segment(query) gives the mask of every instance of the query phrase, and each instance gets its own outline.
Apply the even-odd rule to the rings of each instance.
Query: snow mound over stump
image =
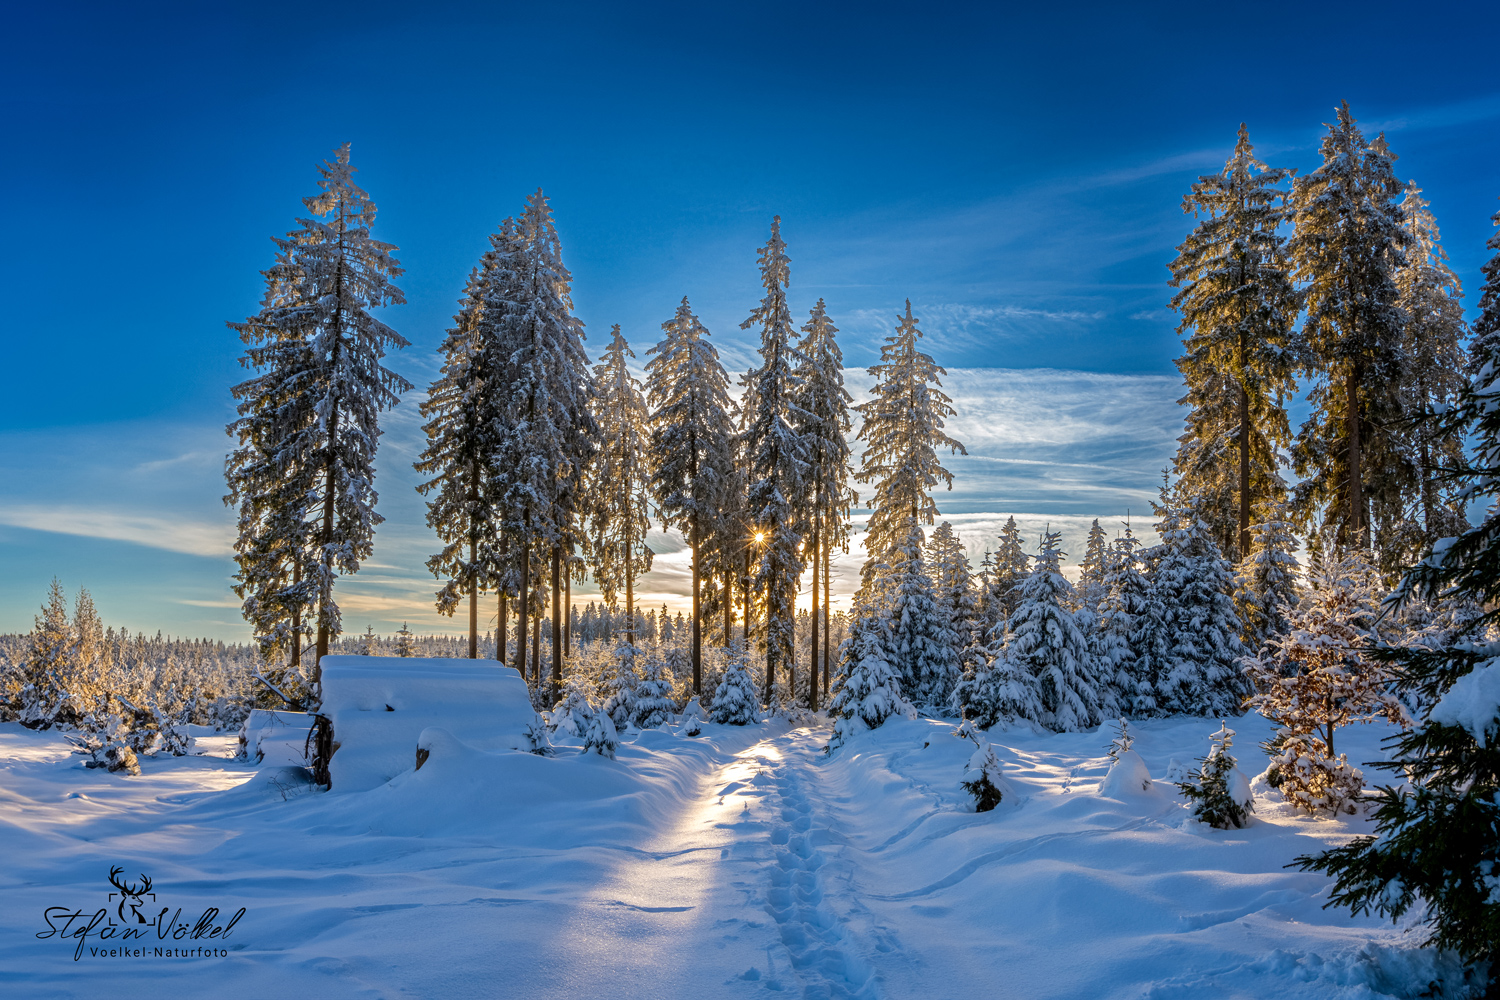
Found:
[[[526,684],[513,668],[488,660],[347,655],[322,658],[322,711],[332,722],[336,748],[330,761],[331,791],[368,791],[415,767],[418,739],[428,727],[444,729],[454,740],[480,751],[530,750],[529,728],[538,722]]]

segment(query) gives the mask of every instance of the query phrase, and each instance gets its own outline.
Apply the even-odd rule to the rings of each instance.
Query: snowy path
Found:
[[[1363,825],[1294,816],[1266,797],[1246,831],[1213,831],[1191,821],[1166,785],[1135,803],[1097,795],[1105,763],[1099,734],[997,736],[996,744],[1014,791],[995,813],[976,814],[957,783],[971,747],[942,722],[897,720],[827,756],[827,729],[708,726],[700,739],[651,730],[622,745],[619,759],[517,755],[442,770],[437,761],[370,792],[311,794],[243,763],[205,757],[149,760],[140,779],[84,770],[56,736],[0,725],[0,996],[207,996],[622,998],[1050,998],[1361,998],[1416,995],[1457,969],[1392,926],[1321,909],[1326,880],[1283,868],[1292,857],[1344,839]],[[90,911],[106,903],[106,872],[150,873],[159,900],[193,915],[210,906],[247,909],[223,959],[128,960],[74,955],[74,942],[36,937],[49,905]],[[1179,720],[1142,724],[1137,748],[1158,776],[1172,757],[1191,760],[1217,722]],[[1350,748],[1370,760],[1381,731],[1351,733]],[[1253,748],[1252,720],[1242,720],[1242,744]]]

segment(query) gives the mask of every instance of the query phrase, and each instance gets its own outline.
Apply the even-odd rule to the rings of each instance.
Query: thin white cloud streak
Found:
[[[220,557],[233,553],[233,532],[223,524],[129,513],[110,509],[70,506],[7,505],[0,509],[0,524],[41,531],[128,542],[172,552],[198,556]]]

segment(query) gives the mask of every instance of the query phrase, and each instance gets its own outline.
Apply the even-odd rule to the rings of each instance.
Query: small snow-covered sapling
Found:
[[[1248,811],[1253,808],[1248,798],[1242,799],[1243,791],[1236,786],[1236,760],[1229,752],[1235,734],[1222,719],[1221,728],[1211,737],[1212,743],[1208,755],[1200,760],[1200,767],[1196,779],[1190,776],[1177,782],[1177,786],[1192,805],[1194,816],[1201,821],[1217,829],[1242,828],[1248,823]]]
[[[977,747],[965,766],[965,777],[961,783],[963,788],[974,797],[976,812],[992,811],[1002,800],[1003,794],[1000,786],[1003,782],[1000,762],[991,745],[967,719],[957,730],[956,735],[970,739]]]
[[[1112,738],[1106,749],[1111,762],[1118,762],[1120,754],[1130,750],[1133,743],[1133,737],[1128,730],[1128,724],[1123,717],[1117,720],[1119,728],[1118,735]]]

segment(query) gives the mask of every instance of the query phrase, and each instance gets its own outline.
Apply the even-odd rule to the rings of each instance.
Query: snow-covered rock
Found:
[[[353,656],[326,656],[322,661],[323,713],[331,719],[336,748],[330,761],[331,791],[366,791],[414,768],[418,738],[430,727],[439,727],[454,739],[480,751],[531,750],[530,731],[538,722],[525,682],[513,668],[487,660]]]

